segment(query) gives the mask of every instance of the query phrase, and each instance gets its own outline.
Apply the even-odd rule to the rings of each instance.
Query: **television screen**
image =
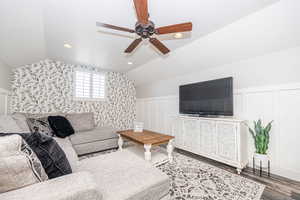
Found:
[[[180,86],[179,90],[180,108],[180,114],[189,114],[210,115],[214,115],[233,116],[233,77],[228,77],[230,78],[226,78],[215,80],[197,83],[185,85]]]

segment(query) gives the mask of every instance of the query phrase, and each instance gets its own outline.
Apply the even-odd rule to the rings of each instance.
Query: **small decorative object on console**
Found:
[[[134,122],[134,132],[143,132],[143,128],[144,124],[143,122]]]

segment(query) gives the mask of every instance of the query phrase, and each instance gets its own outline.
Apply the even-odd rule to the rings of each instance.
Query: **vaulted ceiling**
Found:
[[[98,66],[106,70],[126,72],[150,61],[163,56],[153,50],[152,46],[145,42],[132,55],[126,55],[123,52],[132,41],[135,35],[101,29],[95,26],[96,21],[104,22],[131,28],[133,28],[136,21],[135,13],[132,0],[28,0],[0,0],[0,59],[8,65],[14,67],[20,66],[47,58],[56,59],[76,64],[85,64]],[[194,29],[192,34],[185,34],[183,39],[174,40],[171,34],[160,38],[169,48],[173,51],[223,27],[270,5],[279,0],[228,0],[224,1],[216,0],[149,0],[149,10],[151,20],[155,22],[157,26],[161,26],[183,22],[192,21],[194,25]],[[66,43],[72,44],[73,48],[69,49],[62,47]],[[134,65],[127,65],[131,61]]]

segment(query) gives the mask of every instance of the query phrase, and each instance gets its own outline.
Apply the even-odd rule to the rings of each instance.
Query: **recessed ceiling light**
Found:
[[[128,62],[128,65],[132,65],[134,63],[132,62]]]
[[[175,35],[174,33],[174,38],[179,39],[183,37],[183,34],[181,33],[176,33]]]
[[[72,48],[72,45],[65,43],[64,46],[66,48],[70,48],[68,49]]]

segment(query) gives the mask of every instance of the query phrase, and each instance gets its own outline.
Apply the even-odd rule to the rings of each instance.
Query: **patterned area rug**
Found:
[[[171,181],[170,194],[172,200],[259,200],[264,190],[265,186],[256,182],[218,168],[195,159],[175,152],[174,155],[174,163],[166,163],[156,167],[159,169],[170,177]],[[81,157],[80,159],[91,157],[116,151],[117,150],[109,150],[109,151],[93,154]]]

